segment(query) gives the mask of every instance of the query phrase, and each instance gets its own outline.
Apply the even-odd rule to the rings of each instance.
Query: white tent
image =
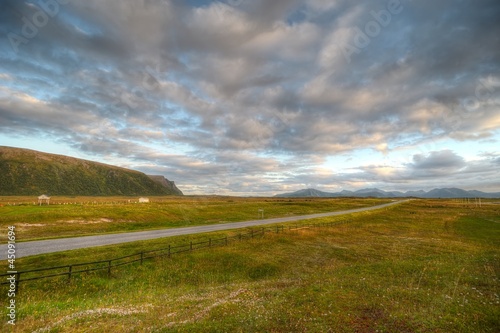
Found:
[[[39,205],[42,205],[43,201],[44,202],[48,205],[50,202],[50,197],[44,194],[38,197],[38,201]]]

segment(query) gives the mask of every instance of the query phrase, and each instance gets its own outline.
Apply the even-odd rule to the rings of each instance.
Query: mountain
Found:
[[[408,191],[403,194],[403,196],[405,195],[409,197],[423,197],[426,193],[426,192],[422,190],[419,190],[415,191]]]
[[[430,198],[472,198],[476,197],[487,198],[500,198],[500,193],[488,193],[474,190],[468,191],[457,188],[448,188],[436,189],[426,192],[422,190],[416,191],[409,191],[405,192],[395,191],[388,192],[375,188],[368,188],[355,191],[350,191],[344,190],[340,192],[331,193],[327,192],[323,192],[315,189],[305,189],[290,193],[277,194],[275,197],[375,197],[382,198],[407,197]]]
[[[390,196],[388,193],[382,190],[375,188],[371,188],[367,189],[362,189],[354,192],[354,196],[359,197],[385,197]]]
[[[164,176],[158,175],[146,175],[152,180],[166,188],[172,192],[172,194],[179,195],[183,195],[183,194],[176,186],[174,182],[175,181],[170,181],[166,178]]]
[[[45,153],[32,150],[0,146],[0,195],[39,195],[44,193],[50,195],[60,195],[81,196],[85,195],[94,196],[125,195],[182,195],[181,191],[171,182],[162,176],[148,176],[142,172],[91,161],[60,155]]]
[[[461,189],[455,188],[444,188],[440,189],[434,189],[426,193],[425,196],[429,198],[462,198],[472,197],[476,196],[472,194],[467,191]]]
[[[303,189],[292,193],[279,194],[275,196],[277,197],[330,197],[332,193],[324,192],[314,189]]]
[[[303,189],[295,192],[286,193],[280,194],[275,195],[275,197],[281,197],[285,198],[292,197],[331,197],[348,196],[352,196],[349,194],[353,192],[348,191],[342,191],[342,195],[341,193],[333,193],[325,192],[314,189]]]

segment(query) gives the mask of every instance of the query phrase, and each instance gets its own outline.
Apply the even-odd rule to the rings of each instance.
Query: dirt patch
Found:
[[[36,223],[17,223],[16,226],[19,227],[23,228],[34,227],[41,227],[46,226],[46,224]]]
[[[97,219],[90,220],[80,219],[76,219],[59,221],[59,222],[77,224],[93,224],[108,223],[115,222],[115,220],[107,218],[101,218]]]
[[[409,320],[404,320],[392,317],[388,312],[383,309],[376,306],[367,306],[359,309],[359,313],[357,317],[351,325],[354,331],[358,333],[387,332],[395,332],[408,333],[417,331],[418,325]]]
[[[84,317],[88,317],[90,316],[95,317],[103,315],[113,315],[126,316],[134,314],[143,313],[147,312],[146,308],[152,307],[152,304],[144,304],[146,305],[141,305],[141,309],[135,308],[113,307],[115,308],[100,308],[78,312],[64,317],[59,320],[52,325],[35,330],[34,333],[39,333],[52,331],[60,325],[72,320]]]
[[[172,321],[162,328],[168,328],[172,327],[186,324],[201,320],[208,316],[211,310],[220,306],[230,303],[247,303],[255,300],[255,294],[249,290],[241,288],[241,289],[232,292],[227,296],[222,298],[207,306],[202,307],[188,319],[180,321]],[[166,317],[175,317],[179,314],[175,313],[169,313]]]

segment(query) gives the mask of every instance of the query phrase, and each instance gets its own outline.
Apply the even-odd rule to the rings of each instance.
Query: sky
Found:
[[[206,194],[266,196],[308,188],[334,192],[370,188],[401,191],[453,187],[500,193],[500,1],[494,0],[383,0],[227,0],[223,1],[195,0],[0,0],[0,145],[31,149],[103,162],[169,178],[186,194]]]

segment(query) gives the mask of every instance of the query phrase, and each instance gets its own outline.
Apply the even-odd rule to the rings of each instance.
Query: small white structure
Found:
[[[40,206],[45,202],[48,206],[50,203],[50,197],[46,196],[48,195],[43,194],[38,197],[38,202]]]
[[[139,203],[148,203],[150,202],[149,198],[146,198],[142,197],[140,198],[139,199]]]

